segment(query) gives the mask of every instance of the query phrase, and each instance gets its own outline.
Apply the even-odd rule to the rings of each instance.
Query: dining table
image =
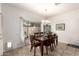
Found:
[[[48,47],[46,46],[51,45],[50,38],[49,40],[48,36],[39,36],[38,38],[37,36],[35,40],[40,42],[42,44],[40,46],[41,56],[43,56],[44,46]],[[54,37],[56,45],[58,45],[58,37],[55,33]],[[48,51],[46,51],[46,54],[48,54]]]

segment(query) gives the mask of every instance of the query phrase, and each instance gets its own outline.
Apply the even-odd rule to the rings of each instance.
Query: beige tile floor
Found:
[[[75,56],[79,56],[79,49],[77,48],[72,47],[68,46],[66,45],[68,44],[60,43],[59,43],[57,47],[51,52],[49,48],[48,56]],[[4,56],[33,56],[34,55],[34,51],[33,49],[30,53],[30,45],[26,46],[13,50],[9,51],[3,53]],[[40,56],[40,51],[38,47],[36,50],[36,56]],[[44,51],[44,56],[47,56],[46,53],[45,48]]]

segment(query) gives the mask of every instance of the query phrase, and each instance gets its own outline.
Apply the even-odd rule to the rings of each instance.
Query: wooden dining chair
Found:
[[[54,34],[50,36],[51,44],[50,48],[51,46],[51,50],[52,52],[52,47],[54,51],[54,47],[55,49],[58,44],[58,36],[55,34]]]
[[[46,49],[46,53],[48,56],[48,48],[51,44],[50,39],[47,39],[44,44],[44,45]]]
[[[30,39],[31,45],[30,53],[34,46],[34,57],[36,54],[36,48],[41,45],[41,43],[35,40],[35,39],[34,35],[30,35]]]
[[[48,35],[46,36],[45,37],[46,41],[45,39],[44,44],[46,51],[46,55],[48,55],[48,47],[51,46],[51,40]]]
[[[52,52],[52,48],[54,51],[55,43],[55,39],[53,35],[52,34],[50,38],[51,42],[51,46],[50,44],[51,50]]]
[[[47,38],[48,36],[48,40],[49,38],[51,45],[50,43],[50,48],[52,52],[52,48],[54,51],[54,49],[58,43],[58,36],[54,33],[53,35],[52,32],[49,32]]]
[[[43,32],[40,32],[40,33],[41,38],[44,34]]]
[[[55,42],[55,46],[58,45],[58,35],[56,34],[53,35]]]

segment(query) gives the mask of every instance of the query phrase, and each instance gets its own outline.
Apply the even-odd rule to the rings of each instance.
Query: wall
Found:
[[[3,55],[3,41],[2,30],[2,17],[1,19],[2,15],[1,8],[1,3],[0,5],[0,55]]]
[[[2,35],[1,24],[1,3],[0,6],[0,32]]]
[[[52,31],[57,33],[59,38],[59,41],[66,43],[74,44],[79,46],[79,9],[77,10],[69,11],[69,12],[61,14],[62,15],[58,15],[54,17],[53,16],[50,20],[52,25]],[[65,25],[65,31],[56,31],[56,27],[55,24],[61,24],[59,23],[64,23]]]
[[[35,13],[35,14],[32,12],[31,11],[20,8],[16,7],[12,5],[6,4],[2,4],[3,20],[3,28],[4,42],[4,51],[8,50],[6,47],[6,43],[8,42],[12,42],[12,49],[19,48],[17,47],[21,47],[25,44],[24,43],[21,38],[21,21],[20,17],[22,17],[26,20],[35,21],[37,22],[41,20],[43,18],[41,17]]]

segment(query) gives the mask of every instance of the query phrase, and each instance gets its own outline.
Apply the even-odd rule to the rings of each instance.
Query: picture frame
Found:
[[[59,23],[61,24],[56,24],[56,30],[60,31],[64,31],[65,29],[65,24],[63,23]]]

